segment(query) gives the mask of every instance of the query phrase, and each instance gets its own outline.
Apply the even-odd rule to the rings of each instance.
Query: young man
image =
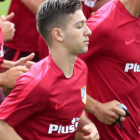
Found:
[[[11,93],[6,99],[3,103],[0,108],[0,139],[12,139],[17,140],[24,139],[29,140],[34,139],[41,140],[45,139],[52,140],[74,140],[75,134],[78,129],[88,135],[83,138],[89,140],[98,140],[99,138],[97,131],[95,127],[82,113],[86,103],[86,92],[87,70],[85,63],[78,58],[77,59],[77,54],[87,53],[89,40],[88,36],[92,33],[91,32],[85,22],[87,21],[83,13],[80,0],[48,0],[43,3],[39,9],[37,16],[37,26],[40,33],[46,41],[49,47],[50,52],[49,56],[33,66],[28,73],[22,75],[18,80],[13,91]],[[11,128],[13,127],[15,131]]]
[[[91,96],[99,101],[99,102],[91,99],[87,100],[87,104],[86,109],[94,115],[89,114],[89,118],[96,124],[101,140],[133,140],[131,139],[139,140],[140,138],[139,128],[140,124],[140,93],[139,95],[140,87],[140,0],[112,0],[107,4],[100,9],[89,19],[88,18],[87,24],[93,33],[90,37],[89,48],[89,52],[80,57],[86,62],[89,71],[87,91]],[[122,124],[123,125],[121,128],[116,125],[105,125],[101,123],[112,124],[121,115],[121,112],[116,112],[118,111],[116,106],[118,101],[127,106],[131,116],[127,118]],[[116,99],[117,101],[111,101]],[[101,122],[97,121],[100,120]]]
[[[82,2],[82,9],[84,14],[87,19],[90,17],[91,17],[92,13],[93,12],[94,12],[102,6],[109,1],[111,0],[81,0]],[[39,35],[38,43],[39,51],[40,59],[42,59],[46,57],[47,55],[48,57],[48,47],[46,47],[46,43],[42,37],[40,36]],[[34,14],[35,12],[38,7],[39,2],[37,2],[33,0],[23,0],[26,5],[28,5],[29,8],[29,6],[33,8],[31,9],[34,9]],[[39,1],[43,1],[41,0],[36,0]]]

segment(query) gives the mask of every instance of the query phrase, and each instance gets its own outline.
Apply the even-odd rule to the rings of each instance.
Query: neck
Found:
[[[131,15],[137,18],[140,16],[140,0],[120,0],[121,2],[129,12]]]
[[[57,44],[57,47],[54,47],[50,48],[50,53],[53,60],[57,65],[63,72],[66,78],[70,78],[73,74],[74,66],[77,56],[75,55],[74,55],[67,53],[65,49],[62,50],[62,46],[58,46]],[[61,49],[61,50],[59,49],[60,47]]]

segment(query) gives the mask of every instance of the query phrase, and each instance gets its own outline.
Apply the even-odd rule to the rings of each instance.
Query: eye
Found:
[[[81,26],[79,26],[76,28],[80,29],[83,27]]]
[[[84,26],[84,22],[83,21],[79,22],[77,25],[76,23],[76,28],[79,29],[80,29]]]
[[[81,29],[83,26],[83,24],[80,24],[76,26],[78,27],[76,28]]]

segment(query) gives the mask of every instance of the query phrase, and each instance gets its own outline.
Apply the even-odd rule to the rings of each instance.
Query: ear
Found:
[[[52,34],[53,38],[57,40],[58,41],[63,41],[63,31],[59,28],[55,28],[52,30]]]

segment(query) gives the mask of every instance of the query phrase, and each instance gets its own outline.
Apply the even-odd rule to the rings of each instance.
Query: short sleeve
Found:
[[[15,86],[13,90],[7,97],[1,105],[0,108],[0,119],[4,120],[5,121],[10,125],[13,126],[17,125],[32,115],[41,111],[43,110],[45,106],[48,98],[48,94],[44,90],[44,88],[40,86],[40,81],[38,76],[34,77],[31,77],[27,74],[22,74],[17,81]]]

